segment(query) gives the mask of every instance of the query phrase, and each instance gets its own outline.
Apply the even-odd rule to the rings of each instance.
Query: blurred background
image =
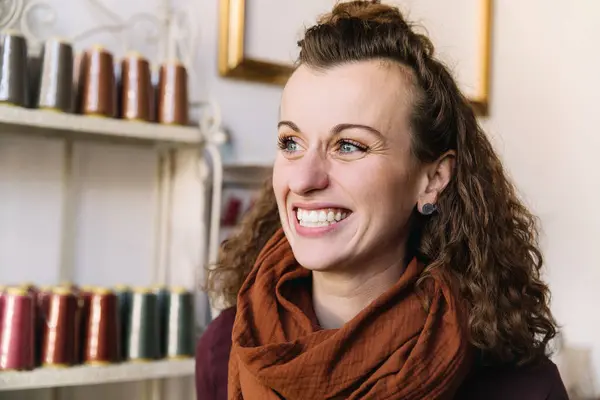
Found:
[[[0,87],[0,285],[29,285],[36,288],[72,284],[78,294],[84,284],[112,289],[121,284],[136,288],[181,287],[194,295],[193,325],[198,336],[211,320],[208,302],[199,287],[207,263],[215,258],[215,249],[251,205],[255,191],[269,171],[276,149],[275,133],[282,85],[289,74],[303,28],[332,7],[334,0],[0,0],[0,25],[5,37],[23,36],[27,44],[27,64],[10,64],[15,77],[20,65],[27,70],[27,100],[5,95]],[[594,50],[600,35],[600,2],[595,0],[527,1],[459,0],[444,2],[429,0],[393,0],[430,35],[440,57],[451,66],[526,203],[540,217],[547,278],[552,289],[552,308],[562,328],[554,359],[573,398],[600,398],[600,317],[595,300],[600,288],[600,267],[595,240],[600,236],[598,148],[600,119],[600,55]],[[100,399],[193,398],[193,360],[164,354],[155,361],[111,369],[37,369],[23,373],[0,371],[0,399]],[[87,90],[78,81],[68,109],[41,103],[39,83],[48,73],[42,61],[49,65],[48,41],[57,36],[73,47],[74,81],[99,56],[114,66],[115,88],[113,100],[103,100],[113,112],[95,108],[91,96],[93,77],[87,76]],[[147,59],[153,98],[144,115],[138,103],[132,115],[125,106],[123,61],[131,58],[135,50],[135,60]],[[3,60],[0,82],[8,81],[6,56]],[[89,65],[77,62],[87,54]]]

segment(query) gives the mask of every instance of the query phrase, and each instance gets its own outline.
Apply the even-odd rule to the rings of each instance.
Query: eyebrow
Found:
[[[332,130],[332,134],[336,135],[347,129],[361,129],[366,130],[378,136],[382,137],[381,132],[374,128],[367,125],[359,124],[353,124],[345,123],[343,124],[337,124]],[[301,132],[298,126],[294,123],[290,121],[283,120],[278,123],[278,128],[285,126],[291,129],[296,132]]]

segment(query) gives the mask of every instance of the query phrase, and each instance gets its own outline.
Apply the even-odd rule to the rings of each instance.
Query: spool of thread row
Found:
[[[82,114],[92,116],[115,117],[117,109],[117,93],[113,58],[112,54],[100,46],[95,46],[85,52],[80,62],[79,68],[81,76],[78,80],[79,87],[78,90],[81,91],[81,102],[80,109]]]
[[[171,359],[184,358],[188,358],[194,355],[195,334],[194,317],[194,301],[192,293],[182,288],[173,288],[169,294],[168,301],[168,307],[167,336],[166,357]]]
[[[51,294],[49,311],[47,315],[46,324],[43,338],[42,365],[48,367],[67,367],[76,363],[77,356],[75,347],[76,327],[77,299],[73,292],[69,288],[63,287],[56,287]]]
[[[161,65],[159,70],[158,93],[158,122],[164,124],[183,125],[187,125],[189,121],[188,112],[188,81],[187,72],[183,64],[176,62],[170,62]]]
[[[3,296],[3,308],[0,338],[0,370],[29,370],[35,368],[34,351],[34,301],[31,295],[23,288],[8,288]]]
[[[24,107],[28,105],[28,88],[27,77],[28,73],[27,62],[27,43],[25,38],[21,34],[11,31],[5,31],[0,34],[0,103]]]
[[[121,64],[120,95],[120,114],[123,119],[130,120],[144,121],[148,122],[154,120],[154,96],[151,78],[150,66],[149,62],[138,53],[133,52],[128,54],[123,60]]]
[[[71,112],[73,105],[73,74],[74,62],[73,49],[70,43],[54,38],[47,41],[44,45],[41,62],[41,73],[35,94],[36,101],[35,106],[42,109],[48,109],[63,112]]]
[[[159,324],[159,314],[157,298],[156,294],[151,292],[151,290],[146,288],[135,288],[132,293],[130,318],[128,323],[127,352],[127,359],[133,361],[151,361],[160,358],[159,337],[160,333]]]

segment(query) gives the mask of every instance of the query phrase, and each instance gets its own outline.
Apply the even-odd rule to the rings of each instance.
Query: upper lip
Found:
[[[303,203],[296,202],[291,204],[293,210],[300,209],[308,210],[327,209],[338,209],[349,210],[348,208],[337,204],[325,202]]]

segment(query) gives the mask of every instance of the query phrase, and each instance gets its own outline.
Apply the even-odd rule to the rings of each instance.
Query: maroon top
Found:
[[[550,359],[545,359],[537,365],[521,369],[513,367],[482,367],[474,370],[462,385],[457,394],[456,399],[463,400],[474,400],[478,399],[491,400],[569,400],[568,396],[556,365]],[[223,311],[209,326],[198,342],[196,353],[196,388],[198,400],[227,400],[227,384],[228,366],[231,344],[232,330],[236,311],[234,307]]]

